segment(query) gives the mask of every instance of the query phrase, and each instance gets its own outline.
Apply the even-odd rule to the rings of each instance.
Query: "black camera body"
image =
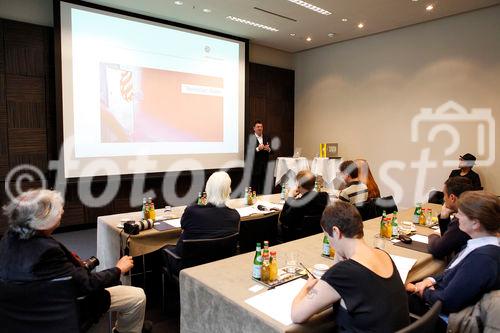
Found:
[[[98,259],[94,256],[91,256],[90,258],[81,261],[82,265],[86,270],[90,272],[96,268],[100,263]]]
[[[154,220],[150,219],[144,219],[140,221],[128,221],[123,224],[123,228],[124,232],[130,235],[137,235],[141,231],[153,228],[154,224]]]

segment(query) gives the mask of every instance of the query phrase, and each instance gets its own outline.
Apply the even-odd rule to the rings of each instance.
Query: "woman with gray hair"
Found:
[[[231,180],[228,174],[223,171],[219,171],[212,174],[209,178],[206,185],[207,201],[207,205],[193,205],[186,208],[181,219],[181,223],[182,233],[175,248],[175,252],[182,257],[183,245],[183,240],[192,239],[208,239],[224,237],[238,232],[239,228],[240,215],[236,210],[225,206],[231,192]],[[174,271],[178,271],[179,267],[172,267]],[[173,262],[171,266],[175,265]]]
[[[5,287],[11,284],[28,283],[35,283],[72,277],[75,287],[75,298],[85,296],[92,303],[85,306],[86,311],[90,309],[92,313],[80,313],[80,323],[84,322],[90,318],[97,318],[109,309],[118,313],[115,331],[126,332],[142,332],[146,301],[143,290],[135,287],[120,285],[120,275],[129,272],[133,266],[132,257],[124,256],[117,263],[115,267],[98,272],[90,272],[84,265],[78,256],[71,253],[66,247],[51,236],[54,230],[59,226],[63,212],[64,201],[59,192],[41,189],[24,192],[3,207],[4,213],[8,217],[9,229],[0,242],[0,280]],[[27,300],[22,297],[17,297],[14,305],[0,303],[0,307],[5,310],[2,314],[17,309],[24,308],[23,304],[31,304],[31,300]],[[22,314],[12,313],[10,318],[23,318],[26,325],[34,317],[27,311]],[[6,331],[19,331],[14,320],[6,320]],[[32,327],[32,331],[43,331],[43,327]],[[51,318],[44,318],[45,322],[50,322]]]

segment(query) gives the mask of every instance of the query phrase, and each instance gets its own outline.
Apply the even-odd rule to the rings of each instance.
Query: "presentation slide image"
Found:
[[[101,143],[144,142],[223,142],[224,124],[223,109],[224,79],[218,77],[149,68],[106,63],[100,63],[101,127]]]

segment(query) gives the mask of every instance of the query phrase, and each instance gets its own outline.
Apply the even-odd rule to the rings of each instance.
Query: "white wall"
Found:
[[[295,147],[302,147],[305,156],[312,157],[317,153],[319,142],[339,142],[340,155],[345,159],[366,158],[369,162],[383,194],[393,194],[400,185],[403,191],[400,206],[411,207],[421,194],[433,188],[441,188],[452,167],[441,167],[444,159],[456,159],[460,153],[470,152],[479,157],[477,142],[477,127],[474,122],[462,122],[457,126],[460,136],[459,148],[445,157],[445,150],[452,142],[451,136],[444,132],[437,135],[435,142],[428,142],[426,136],[432,126],[428,124],[420,126],[420,141],[415,143],[410,141],[411,120],[424,107],[435,108],[450,100],[456,101],[468,109],[476,107],[491,108],[496,123],[500,125],[500,5],[481,10],[303,52],[295,55],[296,86],[295,93]],[[486,190],[500,194],[500,155],[499,128],[492,141],[496,146],[495,161],[491,166],[474,168],[480,175]],[[417,168],[411,164],[421,159],[421,153],[426,147],[430,149],[429,159],[436,162],[439,167],[428,170],[426,177],[417,182]],[[389,168],[390,179],[381,175],[383,165]]]

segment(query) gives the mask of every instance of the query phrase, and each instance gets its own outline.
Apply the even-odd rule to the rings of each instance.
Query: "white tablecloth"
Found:
[[[296,182],[295,177],[298,172],[304,170],[309,170],[309,165],[308,160],[304,157],[295,158],[289,157],[278,157],[276,161],[275,169],[274,173],[275,179],[275,185],[281,184],[288,183],[288,185],[293,187]]]

